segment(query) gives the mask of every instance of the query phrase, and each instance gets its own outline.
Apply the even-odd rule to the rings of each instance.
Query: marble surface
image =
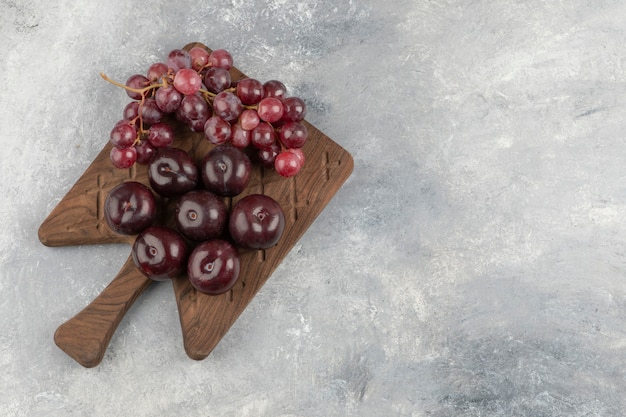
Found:
[[[626,3],[619,1],[425,1],[397,0],[240,1],[52,2],[40,0],[1,0],[0,5],[0,59],[2,69],[0,103],[0,387],[2,416],[278,416],[618,416],[626,414],[626,57]],[[231,51],[240,70],[260,80],[278,78],[310,105],[307,119],[354,155],[355,172],[208,358],[196,363],[184,354],[172,286],[151,286],[120,324],[102,363],[92,370],[81,367],[53,344],[54,330],[88,303],[107,285],[129,254],[124,245],[48,248],[39,243],[36,229],[103,146],[128,99],[99,78],[100,71],[122,80],[191,40]]]

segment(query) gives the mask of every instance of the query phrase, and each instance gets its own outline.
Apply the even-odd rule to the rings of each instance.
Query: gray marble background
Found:
[[[626,414],[626,48],[626,2],[605,0],[537,1],[442,1],[322,0],[309,2],[238,0],[157,2],[0,0],[0,393],[1,416],[434,416],[621,416]],[[278,78],[309,104],[308,120],[353,154],[356,168],[350,179],[285,260],[207,360],[194,362],[185,355],[171,285],[151,286],[120,324],[101,365],[85,370],[53,345],[53,331],[88,303],[108,284],[128,255],[126,245],[46,248],[37,241],[37,227],[102,148],[128,99],[99,78],[100,71],[122,80],[191,41],[231,51],[240,70],[260,80]]]

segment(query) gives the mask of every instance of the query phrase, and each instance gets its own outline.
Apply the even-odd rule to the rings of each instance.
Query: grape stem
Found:
[[[152,84],[146,87],[139,89],[133,88],[109,78],[106,74],[100,72],[100,76],[106,81],[114,85],[122,88],[128,91],[134,92],[142,95],[143,96],[146,92],[156,88],[165,87],[167,83],[162,83]]]
[[[141,116],[141,110],[144,105],[146,97],[145,93],[153,89],[163,87],[167,87],[167,82],[166,77],[163,78],[163,82],[161,83],[150,84],[149,86],[139,89],[130,87],[126,85],[116,81],[110,78],[104,73],[100,73],[100,76],[106,81],[114,85],[122,88],[128,91],[137,93],[141,95],[141,99],[139,102],[139,111],[140,115],[138,116],[139,122],[139,128],[137,133],[137,137],[132,145],[134,146],[141,143],[142,137],[147,132],[144,130],[143,119]]]
[[[210,91],[203,89],[199,89],[198,92],[202,94],[207,102],[211,104],[212,104],[212,100],[217,96],[217,93],[214,93]],[[243,105],[243,108],[255,110],[258,109],[258,105]],[[237,88],[233,87],[224,90],[221,92],[231,92],[235,93]]]
[[[211,104],[212,104],[212,100],[214,99],[217,94],[204,89],[199,89],[198,92],[202,94],[205,100],[206,101]]]

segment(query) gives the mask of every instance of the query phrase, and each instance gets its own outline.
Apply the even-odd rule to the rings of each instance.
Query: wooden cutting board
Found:
[[[283,178],[274,172],[255,165],[249,186],[240,196],[225,200],[230,206],[247,194],[262,193],[272,197],[280,203],[285,213],[286,223],[284,234],[277,245],[266,250],[241,250],[241,273],[239,281],[231,291],[218,296],[206,295],[195,290],[184,275],[172,281],[177,303],[185,351],[190,358],[200,360],[207,357],[288,253],[322,211],[353,171],[353,159],[349,153],[305,120],[309,133],[309,138],[303,149],[306,159],[303,170],[293,178]],[[116,243],[133,243],[134,238],[117,234],[111,231],[104,220],[103,211],[104,201],[111,188],[124,181],[133,180],[149,185],[146,167],[136,164],[132,169],[122,170],[113,167],[109,159],[110,144],[103,138],[107,143],[88,168],[40,226],[39,237],[43,245],[52,246]],[[140,274],[130,256],[115,278],[88,306],[58,328],[54,336],[55,344],[84,367],[93,367],[99,364],[118,325],[132,304],[153,281]],[[177,126],[174,146],[188,151],[198,163],[213,146],[201,134],[195,133],[183,126]],[[235,80],[247,77],[235,68],[231,68],[231,77]],[[195,46],[206,47],[198,42],[184,46],[188,50]]]

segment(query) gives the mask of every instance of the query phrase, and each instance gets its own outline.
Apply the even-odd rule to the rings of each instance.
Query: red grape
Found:
[[[270,146],[275,143],[276,139],[276,135],[273,127],[269,123],[263,122],[251,131],[251,144],[257,148],[266,148]]]
[[[142,89],[148,86],[150,82],[148,78],[140,74],[135,74],[128,78],[126,82],[126,86],[135,89]],[[142,94],[134,91],[125,90],[128,96],[133,99],[138,100],[142,99]]]
[[[297,97],[288,97],[283,100],[284,111],[282,121],[287,122],[295,122],[300,121],[304,119],[306,114],[306,106],[303,100]]]
[[[276,156],[275,161],[275,169],[278,174],[284,177],[290,177],[296,175],[300,170],[302,166],[302,162],[300,157],[292,152],[286,151],[282,151]]]
[[[232,145],[240,149],[246,148],[251,142],[251,132],[242,128],[242,125],[236,124],[231,126],[231,134],[230,141]]]
[[[166,87],[162,87],[157,90],[154,97],[157,105],[162,112],[167,113],[172,113],[176,111],[179,107],[183,99],[183,94],[178,91],[173,85],[169,85]]]
[[[136,153],[136,162],[143,165],[147,165],[149,163],[156,152],[156,148],[147,140],[142,140],[141,142],[135,145]]]
[[[184,68],[192,68],[192,59],[190,53],[183,49],[176,49],[171,51],[168,55],[167,62],[168,67],[172,69],[176,72]]]
[[[148,136],[148,140],[153,147],[157,148],[161,148],[170,146],[174,140],[174,134],[173,130],[171,126],[165,123],[156,123],[150,127]]]
[[[211,115],[211,111],[207,102],[198,93],[193,95],[185,96],[176,112],[176,115],[178,119],[188,124],[194,132],[202,132],[204,128],[204,125]]]
[[[273,97],[281,99],[286,96],[286,86],[281,82],[277,80],[270,80],[263,84],[264,97]]]
[[[278,137],[282,144],[289,148],[301,148],[306,142],[308,135],[308,131],[305,125],[299,122],[287,122],[278,129]]]
[[[231,125],[220,117],[214,115],[207,120],[204,126],[204,131],[206,139],[210,142],[214,144],[222,144],[228,141],[231,135]]]
[[[123,119],[129,121],[137,119],[139,115],[139,102],[137,101],[130,101],[125,107],[123,111]]]
[[[216,49],[211,52],[209,56],[208,61],[210,65],[228,70],[232,67],[233,63],[233,59],[230,53],[223,49]]]
[[[263,84],[259,81],[255,79],[250,78],[246,78],[241,80],[237,84],[236,89],[236,93],[244,105],[252,105],[256,104],[263,98],[264,94]]]
[[[206,86],[207,90],[214,93],[218,93],[230,87],[231,83],[231,77],[230,73],[226,70],[222,68],[216,67],[210,67],[206,72],[204,76],[204,85]]]
[[[282,118],[284,111],[283,105],[281,101],[277,98],[273,97],[265,98],[258,103],[258,107],[257,112],[260,119],[269,123],[277,122]]]
[[[140,115],[142,119],[144,124],[152,125],[161,121],[164,115],[162,111],[158,106],[154,98],[147,98],[139,108]]]
[[[208,64],[209,52],[205,49],[201,47],[196,46],[188,50],[192,60],[192,67],[194,70],[199,71],[203,68]]]
[[[128,148],[132,146],[137,138],[137,132],[134,126],[128,123],[118,123],[113,128],[110,133],[110,141],[115,147],[120,148]]]
[[[258,126],[260,119],[256,111],[251,109],[246,109],[242,111],[239,117],[239,122],[242,128],[246,130],[251,130]]]
[[[137,152],[135,147],[121,148],[116,147],[112,147],[110,154],[110,159],[113,165],[118,168],[123,169],[129,168],[134,165],[137,159]]]
[[[290,152],[294,154],[299,158],[301,166],[303,166],[305,161],[305,157],[304,153],[301,148],[291,148],[286,150],[288,151],[286,152]]]
[[[208,119],[210,111],[210,109],[206,101],[205,101],[199,94],[192,95],[186,96],[182,99],[181,104],[178,110],[183,115],[185,120],[195,120],[204,118]]]
[[[213,100],[213,113],[229,122],[236,120],[242,112],[243,108],[241,100],[234,94],[228,91],[222,91],[215,96]]]
[[[185,68],[180,70],[175,74],[173,84],[176,89],[183,94],[187,95],[191,95],[198,92],[202,85],[202,80],[199,74],[194,70]]]
[[[168,66],[164,63],[159,62],[153,64],[148,68],[147,75],[148,80],[152,82],[152,83],[156,83],[160,81],[163,76],[167,74],[168,70]]]
[[[193,120],[189,120],[187,123],[190,128],[193,132],[199,133],[203,131],[206,121],[203,119],[195,119]]]
[[[262,148],[258,150],[257,156],[259,160],[265,167],[270,168],[274,168],[275,160],[276,156],[281,152],[281,147],[275,143],[270,146],[266,148]]]

